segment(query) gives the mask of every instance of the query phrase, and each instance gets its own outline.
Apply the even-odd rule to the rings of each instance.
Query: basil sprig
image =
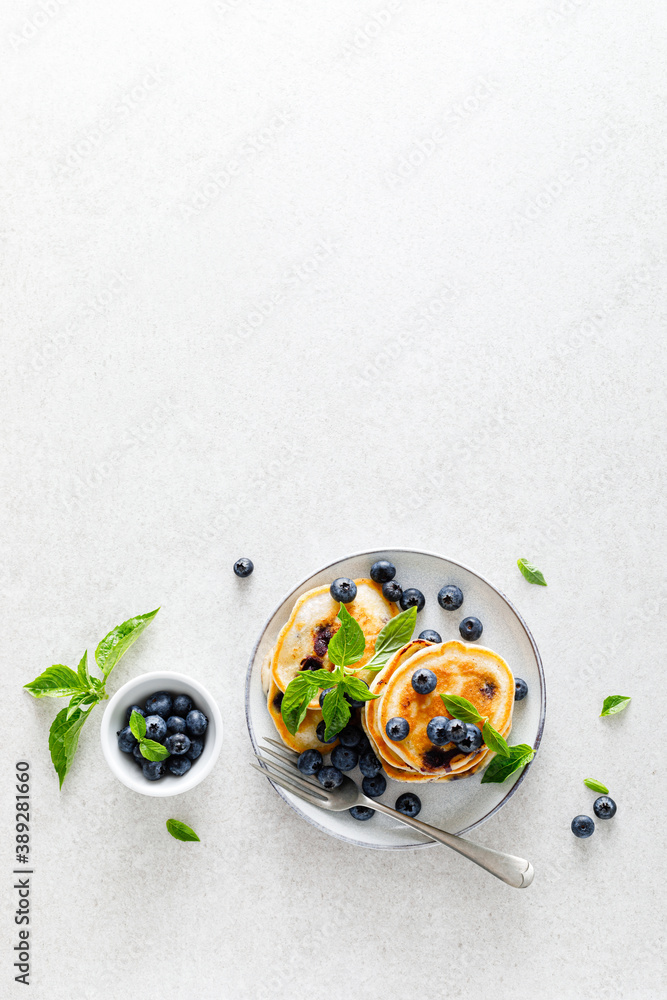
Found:
[[[165,759],[169,756],[169,752],[165,746],[146,737],[146,722],[144,717],[137,711],[133,710],[129,723],[131,731],[139,743],[142,756],[149,761],[159,761]]]
[[[481,783],[502,782],[519,768],[534,758],[534,750],[525,744],[509,746],[503,736],[478,711],[472,702],[460,696],[440,694],[445,707],[452,717],[464,722],[480,726],[484,743],[491,751],[497,755],[486,770]]]
[[[533,759],[535,751],[525,743],[509,747],[509,755],[505,756],[498,755],[494,757],[482,776],[481,783],[502,783],[513,773],[527,764]]]
[[[70,698],[69,704],[57,714],[51,726],[49,736],[49,750],[61,787],[70,768],[77,749],[81,730],[95,705],[108,698],[105,688],[107,678],[113,668],[150,623],[158,612],[159,608],[149,613],[133,617],[115,628],[100,641],[95,652],[96,664],[102,674],[102,679],[90,675],[87,660],[87,651],[84,652],[76,672],[61,663],[53,665],[24,687],[34,697]]]

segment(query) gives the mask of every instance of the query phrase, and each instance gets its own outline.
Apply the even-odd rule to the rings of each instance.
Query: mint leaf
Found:
[[[24,685],[24,688],[37,698],[46,696],[51,697],[66,697],[82,691],[82,686],[79,675],[68,667],[60,664],[56,664],[48,668],[34,680]]]
[[[510,756],[510,749],[506,741],[500,733],[486,720],[482,728],[482,733],[485,745],[493,752],[501,755],[505,757]]]
[[[615,696],[609,696],[604,699],[602,710],[600,717],[608,716],[614,714],[616,714],[626,709],[632,698],[627,696],[613,695]]]
[[[95,650],[95,660],[105,679],[120,659],[136,640],[143,631],[150,623],[158,612],[159,608],[154,611],[130,619],[115,628],[102,639]]]
[[[345,692],[354,700],[366,702],[377,698],[380,696],[370,692],[368,687],[363,681],[358,678],[349,675],[344,677],[340,683],[343,687]]]
[[[84,653],[78,666],[77,675],[79,678],[81,686],[86,687],[90,687],[91,679],[88,669],[87,662],[87,649]]]
[[[447,710],[452,717],[464,722],[476,725],[482,721],[482,718],[473,704],[466,699],[460,696],[449,696],[442,693],[440,696],[444,703]]]
[[[534,758],[534,750],[526,744],[520,744],[509,748],[508,756],[495,756],[482,776],[481,783],[502,783],[513,773],[524,766]]]
[[[584,784],[589,788],[595,791],[605,795],[609,794],[609,789],[604,785],[600,782],[594,779],[584,779]]]
[[[364,634],[358,623],[350,614],[342,603],[337,616],[341,623],[341,626],[329,641],[328,654],[330,661],[339,666],[348,666],[358,661],[363,655],[366,646]]]
[[[516,562],[523,576],[529,583],[544,586],[548,586],[542,573],[542,572],[524,558],[521,558]]]
[[[345,693],[342,684],[338,684],[335,689],[327,694],[323,701],[322,712],[325,723],[325,741],[338,734],[345,726],[349,720],[351,713],[350,707],[345,698]]]
[[[200,842],[200,839],[192,828],[182,822],[175,819],[168,819],[166,822],[166,827],[171,836],[180,841],[186,842],[191,841]]]
[[[374,654],[363,669],[378,671],[384,667],[394,653],[403,647],[412,638],[417,618],[417,607],[413,606],[389,620],[380,632],[376,640]]]
[[[131,731],[137,740],[141,740],[145,738],[146,732],[146,722],[144,717],[140,713],[133,709],[129,723]]]
[[[319,689],[319,685],[310,682],[310,671],[303,671],[293,678],[288,685],[283,697],[281,707],[281,715],[289,732],[294,736],[305,717],[308,705]]]
[[[140,750],[143,757],[150,761],[159,761],[165,759],[170,755],[166,747],[158,742],[148,739],[142,739],[140,742]]]
[[[71,766],[72,761],[77,748],[81,729],[92,709],[92,707],[86,711],[79,708],[71,718],[67,718],[68,708],[64,708],[57,714],[50,728],[49,741],[49,747],[53,764],[59,779],[60,789]]]

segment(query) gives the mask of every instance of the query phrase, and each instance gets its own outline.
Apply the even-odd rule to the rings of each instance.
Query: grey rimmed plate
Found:
[[[379,559],[389,559],[397,566],[397,581],[404,587],[418,587],[426,597],[426,606],[418,615],[415,637],[426,628],[435,629],[445,641],[460,638],[458,627],[463,618],[472,614],[481,620],[485,631],[477,644],[489,647],[502,656],[516,675],[528,682],[529,696],[515,705],[510,744],[526,743],[538,749],[546,712],[546,689],[541,659],[533,637],[518,611],[499,590],[471,569],[436,554],[404,549],[364,551],[327,565],[304,580],[281,601],[262,630],[251,655],[246,684],[246,715],[250,737],[255,748],[263,736],[278,738],[261,687],[261,665],[290,614],[296,599],[306,591],[342,576],[354,578],[369,577],[371,564]],[[389,779],[382,800],[393,806],[398,795],[407,790],[417,793],[423,803],[420,819],[453,833],[466,834],[501,809],[524,779],[531,765],[499,784],[481,784],[482,772],[456,782],[410,783]],[[332,813],[309,805],[274,784],[275,790],[299,815],[324,832],[356,845],[381,849],[415,848],[434,845],[414,830],[378,813],[366,822],[355,821],[348,812]],[[465,595],[462,607],[454,612],[442,610],[436,601],[439,588],[450,583],[459,586]],[[360,784],[362,775],[356,769],[348,775]]]

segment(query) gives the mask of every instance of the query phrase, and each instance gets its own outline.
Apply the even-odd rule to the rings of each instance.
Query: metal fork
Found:
[[[276,784],[309,803],[331,811],[345,811],[356,805],[367,806],[384,813],[417,830],[431,839],[447,846],[470,860],[510,886],[524,888],[530,885],[534,876],[533,866],[526,860],[478,845],[429,825],[417,819],[408,817],[376,799],[365,796],[351,779],[344,776],[342,785],[333,790],[327,790],[319,783],[303,776],[296,767],[297,755],[280,743],[265,737],[263,741],[272,747],[261,747],[255,755],[262,764],[250,764]],[[269,755],[282,763],[277,763],[262,755]]]

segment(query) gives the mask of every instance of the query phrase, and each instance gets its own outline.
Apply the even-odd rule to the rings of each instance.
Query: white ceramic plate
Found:
[[[297,598],[305,592],[342,576],[353,578],[369,577],[371,564],[379,559],[389,559],[397,566],[397,581],[404,587],[418,587],[426,596],[426,607],[419,613],[414,637],[427,628],[436,629],[444,641],[460,639],[459,622],[470,614],[482,620],[484,631],[479,643],[494,650],[505,659],[515,675],[528,682],[529,695],[515,706],[510,742],[539,746],[545,718],[546,692],[541,658],[534,640],[525,622],[507,598],[482,577],[460,564],[434,554],[400,549],[361,552],[326,566],[303,581],[279,604],[262,630],[251,656],[246,685],[246,719],[254,748],[264,736],[278,738],[261,687],[261,664],[267,652],[271,649]],[[482,772],[456,782],[410,783],[387,779],[387,788],[381,800],[393,806],[398,795],[407,790],[417,793],[422,801],[421,820],[453,833],[464,834],[478,826],[503,807],[525,777],[530,765],[500,784],[481,784]],[[313,825],[338,838],[360,846],[388,849],[434,846],[416,831],[377,812],[368,822],[355,821],[348,812],[334,813],[311,806],[274,784],[275,790],[297,813]],[[437,604],[437,593],[444,584],[456,584],[464,593],[463,607],[454,612],[445,611]],[[357,768],[348,774],[360,785],[361,776]]]

